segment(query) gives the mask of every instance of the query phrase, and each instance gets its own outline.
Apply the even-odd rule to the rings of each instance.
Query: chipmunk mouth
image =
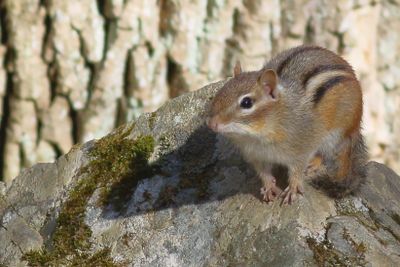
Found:
[[[219,116],[211,116],[206,119],[206,123],[209,128],[213,131],[220,134],[227,135],[249,135],[251,132],[251,128],[247,127],[245,124],[237,122],[231,122],[225,123],[220,120]]]
[[[232,134],[245,135],[249,134],[249,133],[242,124],[233,122],[231,123],[225,124],[222,128],[222,129],[221,133],[226,134]]]
[[[239,134],[239,135],[248,134],[248,131],[245,130],[242,124],[234,122],[226,123],[226,124],[218,122],[218,121],[212,118],[207,120],[207,124],[210,129],[217,133],[218,133],[226,135]]]

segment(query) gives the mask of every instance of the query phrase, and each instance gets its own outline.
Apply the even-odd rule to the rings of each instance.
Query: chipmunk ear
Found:
[[[242,70],[241,65],[239,60],[237,61],[236,62],[234,69],[234,77],[235,77],[241,73],[242,73]]]
[[[258,79],[258,83],[259,85],[263,90],[266,94],[272,97],[272,99],[276,99],[277,94],[277,90],[278,78],[276,72],[272,69],[265,69],[266,70],[263,70]]]

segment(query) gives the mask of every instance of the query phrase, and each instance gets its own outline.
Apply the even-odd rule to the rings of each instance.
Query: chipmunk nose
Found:
[[[219,125],[217,121],[214,117],[209,117],[206,122],[209,128],[214,131],[217,132],[218,132],[218,127]]]

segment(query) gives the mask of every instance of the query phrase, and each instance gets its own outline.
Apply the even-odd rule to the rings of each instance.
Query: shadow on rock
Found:
[[[183,144],[176,149],[160,155],[156,161],[135,173],[136,178],[129,175],[112,185],[106,200],[107,204],[103,210],[102,217],[109,219],[133,216],[160,210],[179,207],[185,205],[200,204],[211,201],[219,201],[237,194],[252,194],[256,198],[260,199],[259,191],[261,184],[251,167],[243,161],[240,155],[227,139],[214,133],[205,126],[201,126],[191,134]],[[285,187],[287,183],[287,170],[282,167],[278,167],[273,170],[275,175],[284,179],[279,179],[281,187]],[[162,148],[168,147],[168,138],[162,137],[156,141],[156,152]],[[132,163],[132,168],[139,164]]]

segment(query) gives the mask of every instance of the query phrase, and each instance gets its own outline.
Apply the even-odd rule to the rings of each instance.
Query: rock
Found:
[[[149,0],[145,1],[125,0],[73,0],[63,1],[23,0],[3,0],[0,9],[0,36],[0,162],[3,180],[10,183],[20,170],[43,160],[51,161],[70,148],[71,140],[76,143],[104,136],[115,127],[138,117],[141,113],[154,111],[171,98],[229,76],[236,61],[240,60],[245,71],[258,69],[272,56],[285,49],[305,43],[317,44],[338,52],[352,65],[362,83],[365,104],[363,126],[372,159],[383,162],[398,172],[400,171],[400,117],[396,115],[400,112],[400,44],[398,30],[400,26],[400,5],[395,0],[369,1],[317,1],[301,0],[295,1],[257,0],[252,1],[192,0]],[[26,117],[20,108],[28,105],[36,107],[31,117],[37,122],[33,125],[24,123]],[[68,115],[63,117],[45,116],[56,110],[66,110],[66,105],[60,102],[60,98],[68,102]],[[18,128],[24,131],[24,136],[14,137],[12,130]],[[57,129],[61,124],[67,129],[61,137]],[[37,146],[27,145],[32,139]],[[54,151],[45,155],[50,148]]]
[[[76,147],[53,163],[36,165],[22,172],[0,197],[0,264],[11,266],[49,262],[55,265],[86,265],[94,262],[98,265],[159,266],[369,266],[395,266],[400,260],[400,177],[384,165],[373,162],[368,163],[368,180],[354,195],[335,200],[307,184],[305,196],[291,206],[280,206],[278,201],[269,205],[260,201],[259,191],[260,181],[254,177],[254,172],[242,159],[234,147],[224,138],[216,135],[205,127],[204,120],[209,100],[224,83],[219,82],[169,101],[156,112],[144,114],[134,122],[120,128],[104,138]],[[286,175],[281,171],[282,183]]]

